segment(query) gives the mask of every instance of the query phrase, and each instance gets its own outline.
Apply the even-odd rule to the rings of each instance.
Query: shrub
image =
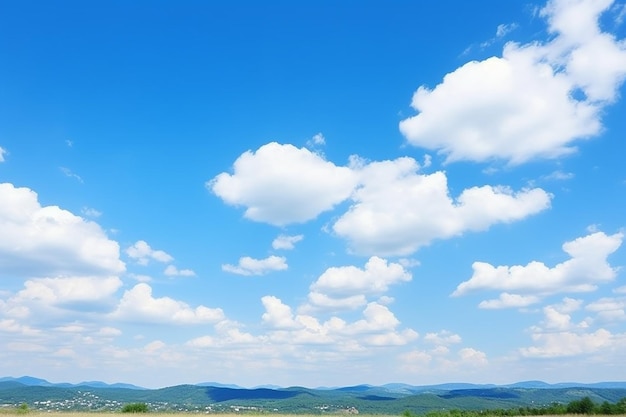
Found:
[[[131,404],[126,404],[122,409],[123,414],[124,413],[144,413],[148,412],[148,408],[147,404],[143,403],[129,403]]]

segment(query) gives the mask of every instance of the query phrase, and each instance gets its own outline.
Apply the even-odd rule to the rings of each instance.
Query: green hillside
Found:
[[[147,403],[151,411],[259,412],[323,414],[349,410],[369,414],[400,414],[404,412],[423,414],[434,411],[464,410],[515,409],[522,407],[544,407],[555,403],[564,404],[587,397],[597,404],[617,402],[626,396],[626,388],[591,388],[587,387],[549,388],[514,388],[506,387],[453,389],[449,390],[433,389],[415,393],[377,387],[362,386],[333,389],[310,389],[299,387],[280,389],[259,388],[255,389],[241,389],[207,386],[183,385],[151,390],[118,388],[38,386],[29,386],[11,381],[1,381],[0,386],[0,406],[16,406],[25,402],[32,409],[47,411],[87,410],[119,411],[125,403]]]

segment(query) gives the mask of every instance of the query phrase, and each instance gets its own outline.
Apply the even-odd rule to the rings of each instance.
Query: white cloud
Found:
[[[5,161],[5,156],[7,153],[7,151],[1,147],[0,148],[0,163]]]
[[[505,36],[514,30],[517,29],[518,25],[514,23],[510,23],[512,24],[501,24],[497,26],[496,33],[496,37],[500,38]]]
[[[308,313],[320,310],[327,311],[350,310],[354,310],[367,304],[367,298],[362,294],[347,296],[334,297],[315,291],[311,291],[308,295],[308,303],[300,307],[299,311],[303,313]]]
[[[397,263],[388,263],[387,260],[374,256],[368,260],[363,269],[354,266],[332,267],[327,269],[310,287],[311,291],[335,295],[374,294],[380,294],[388,291],[389,286],[402,282],[407,282],[412,279],[412,275],[405,270],[403,266]]]
[[[430,343],[447,346],[453,344],[457,344],[461,342],[461,338],[459,335],[446,330],[441,330],[443,331],[437,332],[428,333],[424,336],[424,340]]]
[[[459,355],[461,359],[464,363],[469,364],[472,366],[483,366],[488,364],[487,356],[484,352],[471,348],[464,348],[459,351]]]
[[[189,277],[194,276],[196,275],[194,271],[190,269],[184,269],[180,270],[173,265],[168,265],[164,271],[164,274],[168,276],[182,276]]]
[[[270,339],[277,344],[282,341],[299,344],[323,344],[352,345],[351,349],[360,349],[356,346],[368,345],[373,346],[389,346],[404,345],[418,337],[417,333],[411,329],[398,330],[400,323],[393,313],[385,306],[375,302],[368,303],[363,311],[363,318],[352,323],[348,323],[338,317],[333,317],[322,323],[313,316],[302,314],[294,315],[291,308],[275,296],[264,296],[262,301],[266,311],[262,316],[263,322],[272,329],[269,334]]]
[[[222,265],[222,270],[228,272],[246,276],[259,275],[263,275],[273,271],[281,271],[289,269],[285,257],[274,256],[270,256],[264,259],[257,259],[249,257],[241,257],[237,265],[226,264]]]
[[[626,285],[624,286],[622,286],[615,289],[613,291],[618,294],[626,294]]]
[[[110,299],[122,285],[122,281],[117,276],[105,277],[107,278],[97,277],[46,278],[33,279],[26,281],[23,290],[19,291],[11,301],[19,304],[35,302],[47,306],[52,306],[64,308],[80,308],[81,310],[98,309],[100,304],[110,301]]]
[[[126,249],[126,253],[131,259],[135,260],[138,264],[143,265],[147,265],[150,260],[155,260],[159,262],[165,263],[173,261],[174,258],[165,252],[161,250],[154,250],[148,245],[149,244],[141,239],[134,244]]]
[[[519,191],[515,193],[505,187],[482,186],[465,189],[456,200],[450,196],[445,173],[441,171],[426,175],[418,174],[419,164],[412,158],[405,157],[390,161],[375,162],[360,168],[362,185],[353,194],[353,206],[332,225],[336,234],[347,239],[354,251],[364,254],[397,255],[408,255],[435,239],[444,239],[460,235],[465,232],[486,230],[493,224],[516,221],[546,209],[550,206],[550,195],[538,188]]]
[[[585,308],[585,310],[596,313],[599,319],[606,321],[613,322],[626,320],[626,298],[622,297],[621,298],[605,297],[590,303]]]
[[[3,266],[0,275],[20,277],[107,275],[118,274],[125,270],[125,265],[119,258],[119,245],[108,238],[98,224],[75,215],[56,206],[47,206],[43,207],[39,204],[37,194],[28,188],[17,188],[8,183],[2,183],[0,189],[0,262]]]
[[[291,308],[285,304],[278,298],[274,296],[264,296],[261,300],[266,312],[262,316],[263,322],[273,327],[273,328],[286,329],[300,327],[298,323],[295,320]]]
[[[325,138],[322,133],[316,133],[308,142],[307,140],[307,145],[311,147],[313,147],[325,145]]]
[[[66,167],[61,167],[59,168],[64,175],[69,178],[72,178],[76,180],[81,183],[84,183],[83,179],[78,175],[68,168]]]
[[[100,217],[102,214],[101,212],[93,208],[87,207],[83,207],[81,210],[81,212],[84,216],[94,218]]]
[[[569,331],[561,332],[556,332],[536,333],[532,335],[534,341],[538,345],[520,349],[520,353],[525,357],[539,357],[548,358],[568,356],[573,356],[592,353],[611,347],[614,343],[612,334],[608,331],[604,329],[599,329],[592,333],[578,333]]]
[[[561,181],[573,179],[575,175],[573,173],[569,172],[565,172],[558,170],[557,170],[543,177],[542,178],[546,180],[552,180]]]
[[[401,121],[400,130],[411,144],[433,150],[446,155],[447,163],[462,160],[485,161],[501,158],[511,164],[519,164],[535,158],[555,158],[575,151],[574,142],[597,135],[601,130],[600,118],[602,108],[614,100],[626,73],[626,44],[609,34],[600,32],[597,21],[600,14],[610,6],[610,1],[583,0],[574,2],[570,0],[556,0],[549,2],[540,14],[548,20],[549,31],[556,35],[550,42],[523,45],[509,43],[505,46],[501,57],[492,57],[482,61],[472,61],[446,75],[441,83],[431,90],[422,85],[413,96],[412,106],[419,114]],[[575,93],[580,90],[585,98],[575,99]]]
[[[299,307],[299,312],[308,313],[319,311],[353,310],[367,304],[367,295],[380,295],[388,291],[389,287],[398,283],[411,281],[412,276],[400,263],[390,263],[384,259],[374,256],[369,259],[363,269],[353,266],[329,267],[311,286],[306,303]],[[392,301],[388,297],[381,301]]]
[[[152,289],[147,283],[140,283],[125,292],[116,309],[110,316],[115,319],[133,322],[149,322],[177,324],[195,324],[216,323],[225,319],[222,309],[218,308],[209,308],[202,305],[194,308],[183,302],[167,297],[156,298],[152,296]]]
[[[279,226],[294,223],[304,222],[315,218],[321,213],[329,210],[349,197],[356,183],[356,176],[349,168],[337,166],[305,148],[297,148],[289,144],[283,145],[273,142],[260,147],[256,152],[249,151],[242,154],[234,163],[234,174],[222,173],[207,183],[207,187],[227,204],[246,207],[245,217],[255,221],[264,222]]]
[[[512,294],[505,292],[500,295],[498,299],[486,300],[479,303],[479,308],[486,309],[520,308],[528,306],[536,303],[540,301],[539,297],[529,295],[527,296],[516,294]]]
[[[476,290],[497,290],[521,292],[538,296],[566,292],[586,292],[595,290],[597,284],[611,281],[616,275],[616,270],[608,264],[607,257],[618,249],[622,243],[623,233],[618,233],[608,236],[602,232],[597,232],[565,243],[562,248],[571,258],[551,268],[541,262],[535,261],[531,262],[525,266],[520,265],[495,267],[490,264],[482,262],[474,262],[473,267],[474,272],[470,280],[460,283],[452,296],[460,296]]]
[[[294,248],[296,243],[300,242],[304,238],[303,235],[294,235],[292,236],[280,234],[272,243],[272,247],[277,250],[290,250]]]
[[[14,319],[0,319],[0,332],[14,333],[26,336],[30,336],[39,335],[42,331],[20,323]]]

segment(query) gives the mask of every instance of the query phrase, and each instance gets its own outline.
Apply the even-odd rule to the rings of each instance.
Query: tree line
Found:
[[[494,409],[477,411],[475,410],[457,410],[435,411],[426,413],[426,417],[505,417],[528,416],[563,415],[568,414],[591,415],[626,415],[626,397],[621,399],[615,403],[610,403],[607,401],[600,403],[596,403],[589,397],[584,397],[578,400],[574,400],[566,404],[556,402],[549,405],[537,407],[527,406],[517,408],[503,409]],[[405,411],[402,417],[416,417],[409,411]]]

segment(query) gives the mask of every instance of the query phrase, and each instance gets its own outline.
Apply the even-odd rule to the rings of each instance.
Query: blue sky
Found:
[[[425,384],[448,382],[506,383],[537,378],[548,382],[621,380],[626,373],[626,295],[624,237],[626,198],[624,80],[626,76],[626,4],[607,0],[433,2],[383,1],[262,2],[138,1],[1,1],[0,8],[0,375],[35,375],[55,382],[122,381],[150,387],[209,381],[254,386],[263,384],[321,386],[398,382]]]

